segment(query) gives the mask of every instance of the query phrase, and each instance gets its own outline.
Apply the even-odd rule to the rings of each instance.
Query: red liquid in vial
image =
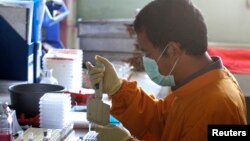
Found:
[[[6,131],[7,132],[0,131],[0,141],[12,141],[11,138],[11,134],[10,133]]]

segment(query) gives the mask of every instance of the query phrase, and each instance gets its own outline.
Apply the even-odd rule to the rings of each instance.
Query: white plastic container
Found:
[[[71,99],[70,95],[66,94],[51,93],[47,93],[45,94],[40,99],[39,105],[40,117],[40,127],[43,128],[54,128],[61,129],[65,127],[71,123],[72,122],[70,112],[71,114]]]

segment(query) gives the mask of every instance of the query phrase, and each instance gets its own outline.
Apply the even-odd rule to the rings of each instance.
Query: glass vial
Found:
[[[11,112],[9,108],[7,103],[4,103],[0,102],[0,140],[3,141],[12,141],[14,140],[12,134],[12,128],[13,126],[12,121],[12,117]]]
[[[52,84],[56,84],[54,85],[58,84],[58,80],[57,82],[56,78],[54,78],[52,74],[53,70],[51,69],[46,69],[48,70],[43,70],[42,74],[42,78],[40,82],[41,83]]]

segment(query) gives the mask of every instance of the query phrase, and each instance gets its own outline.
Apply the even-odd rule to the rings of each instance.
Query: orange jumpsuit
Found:
[[[246,105],[244,96],[237,82],[230,72],[226,69],[215,69],[195,78],[186,84],[176,90],[171,92],[168,96],[163,99],[157,99],[143,90],[142,88],[138,87],[136,82],[129,82],[124,80],[121,88],[112,98],[112,105],[111,112],[130,132],[134,136],[141,140],[150,141],[207,141],[207,130],[208,124],[247,124],[246,117]]]

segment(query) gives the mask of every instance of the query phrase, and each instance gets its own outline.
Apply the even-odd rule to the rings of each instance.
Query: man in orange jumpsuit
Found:
[[[140,48],[145,54],[142,59],[144,67],[146,72],[152,80],[159,85],[171,87],[171,92],[163,99],[157,99],[152,95],[148,93],[138,86],[136,82],[131,82],[119,79],[112,64],[105,58],[100,56],[96,56],[96,61],[102,63],[106,69],[93,66],[88,62],[86,63],[93,86],[98,83],[103,79],[103,92],[108,94],[112,99],[112,105],[111,112],[123,125],[130,133],[114,126],[100,127],[96,129],[99,134],[99,140],[117,141],[136,140],[132,138],[148,141],[206,141],[208,136],[207,130],[209,124],[247,124],[246,117],[246,105],[244,96],[237,82],[233,76],[224,66],[220,58],[215,56],[211,57],[207,52],[207,29],[203,18],[199,10],[188,0],[158,0],[151,2],[142,9],[138,14],[134,22],[134,28],[137,35],[137,40]]]

